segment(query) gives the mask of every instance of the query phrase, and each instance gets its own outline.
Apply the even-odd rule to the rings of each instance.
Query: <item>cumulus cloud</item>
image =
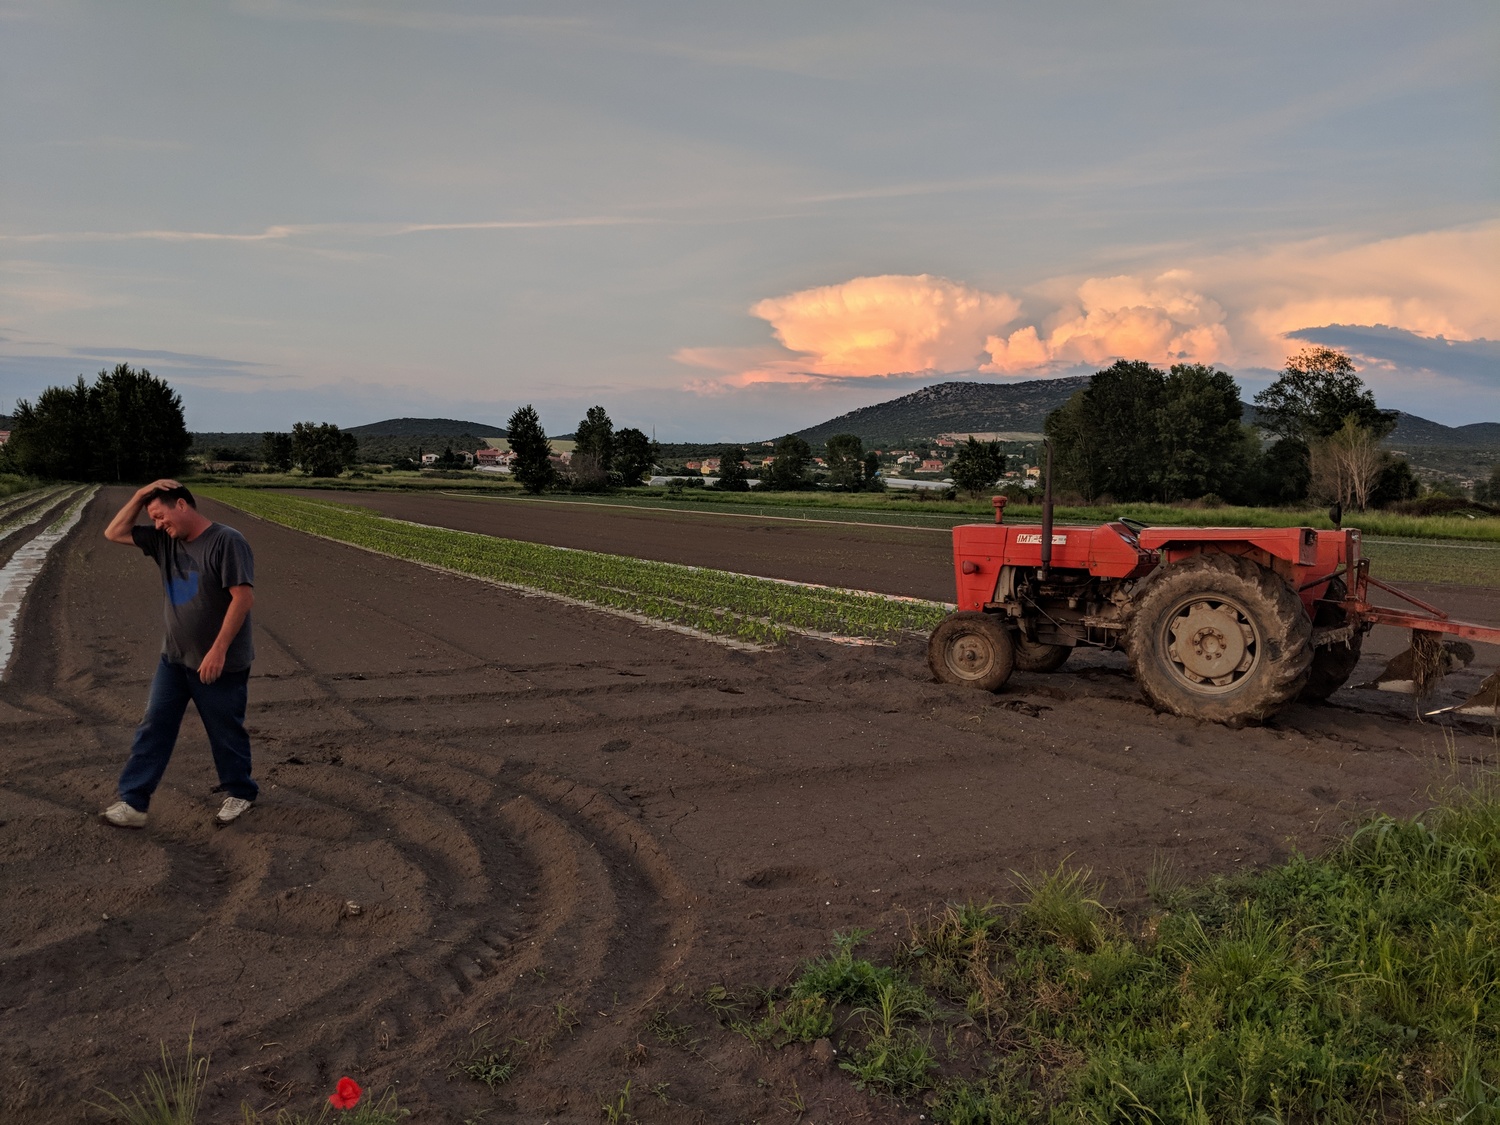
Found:
[[[831,378],[864,378],[917,373],[943,373],[973,370],[979,364],[986,336],[1015,319],[1020,303],[1010,295],[985,292],[941,277],[924,274],[860,277],[838,284],[802,290],[755,303],[752,314],[768,322],[784,349],[685,349],[676,354],[679,361],[725,372],[719,382],[741,386],[759,382],[809,382]]]
[[[1486,349],[1455,348],[1456,342],[1500,340],[1500,220],[1470,227],[1374,240],[1304,240],[1161,264],[1164,268],[1117,276],[1056,278],[1040,283],[1026,296],[1031,315],[1019,319],[1020,301],[930,274],[866,277],[759,301],[750,311],[768,322],[783,347],[683,349],[676,359],[716,373],[691,385],[696,391],[721,390],[769,382],[809,384],[827,380],[975,372],[1009,376],[1038,376],[1126,359],[1214,364],[1234,369],[1277,368],[1317,329],[1381,326],[1404,334],[1406,362],[1397,362],[1367,334],[1348,346],[1368,362],[1374,381],[1411,369],[1419,350],[1431,362],[1416,369],[1447,375],[1455,363],[1472,379],[1499,381]],[[1442,347],[1416,349],[1416,340],[1442,341]]]
[[[1233,311],[1229,326],[1235,342],[1231,360],[1243,364],[1280,366],[1292,334],[1311,327],[1334,325],[1386,326],[1426,337],[1461,341],[1500,336],[1500,220],[1471,226],[1360,242],[1330,239],[1306,240],[1213,257],[1194,263],[1195,274]]]
[[[1156,362],[1218,363],[1229,349],[1224,308],[1192,287],[1189,273],[1175,269],[1148,281],[1129,276],[1088,279],[1078,286],[1075,301],[1049,318],[1050,327],[1025,326],[1005,336],[989,336],[985,344],[991,360],[980,367],[981,371],[1005,374],[1037,373],[1059,363],[1105,364],[1121,357]]]

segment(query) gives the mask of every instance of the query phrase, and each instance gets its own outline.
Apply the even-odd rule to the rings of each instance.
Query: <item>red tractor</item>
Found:
[[[953,531],[957,610],[938,625],[929,640],[929,664],[941,681],[998,691],[1015,670],[1049,672],[1060,668],[1078,645],[1122,650],[1147,699],[1160,711],[1234,724],[1262,720],[1292,700],[1323,701],[1348,679],[1358,662],[1364,635],[1378,623],[1413,629],[1411,689],[1420,694],[1443,672],[1455,646],[1441,644],[1441,634],[1500,644],[1500,629],[1465,624],[1371,576],[1358,529],[1149,527],[1124,518],[1095,527],[1053,527],[1050,488],[1039,527],[1004,524],[1004,497],[995,497],[995,524],[958,525]],[[1370,587],[1386,590],[1415,607],[1415,611],[1372,606]],[[1461,710],[1488,714],[1481,696],[1500,687],[1499,673]]]

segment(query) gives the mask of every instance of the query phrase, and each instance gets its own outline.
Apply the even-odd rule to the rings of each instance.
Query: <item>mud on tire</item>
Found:
[[[951,614],[938,624],[929,638],[928,659],[932,672],[941,682],[975,687],[995,692],[1010,678],[1015,664],[1015,650],[1010,632],[996,616],[982,612],[962,611]]]
[[[1139,602],[1129,630],[1128,647],[1132,670],[1146,697],[1158,709],[1180,715],[1233,724],[1264,719],[1303,691],[1312,659],[1311,622],[1295,592],[1283,579],[1243,557],[1206,553],[1172,566],[1149,585]]]
[[[1352,674],[1360,659],[1364,632],[1356,631],[1348,641],[1314,648],[1307,682],[1298,698],[1300,702],[1319,703],[1326,701]],[[1346,623],[1347,615],[1343,609],[1321,602],[1317,607],[1313,622],[1317,627],[1341,627]],[[1327,597],[1340,599],[1345,595],[1346,587],[1342,579],[1334,578],[1328,584]]]

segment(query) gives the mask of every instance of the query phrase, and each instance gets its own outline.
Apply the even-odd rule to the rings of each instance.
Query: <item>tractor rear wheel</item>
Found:
[[[1015,652],[1015,667],[1023,672],[1042,673],[1049,673],[1059,670],[1070,656],[1073,650],[1072,646],[1031,642],[1018,634],[1013,637]]]
[[[1242,557],[1210,552],[1175,565],[1152,582],[1138,604],[1130,625],[1128,648],[1132,670],[1149,701],[1160,710],[1184,716],[1234,724],[1264,719],[1303,691],[1312,659],[1311,622],[1294,590],[1277,575]]]
[[[1010,633],[995,616],[981,612],[966,611],[953,613],[939,623],[931,635],[928,648],[929,665],[935,676],[944,683],[972,686],[989,691],[996,691],[1008,681],[1014,668],[1015,653]]]
[[[1298,697],[1300,702],[1319,703],[1326,701],[1352,674],[1360,659],[1364,633],[1356,630],[1347,641],[1332,645],[1319,646],[1314,649],[1307,683]],[[1344,609],[1325,603],[1318,604],[1313,621],[1314,626],[1338,628],[1347,623],[1347,615]],[[1347,590],[1343,579],[1335,577],[1329,582],[1326,596],[1331,599],[1342,600]]]

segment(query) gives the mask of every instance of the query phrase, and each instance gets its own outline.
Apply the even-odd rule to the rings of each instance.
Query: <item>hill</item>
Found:
[[[1473,423],[1455,427],[1451,427],[1403,412],[1398,412],[1398,424],[1387,441],[1400,447],[1409,446],[1463,448],[1500,447],[1500,423],[1492,422]]]
[[[836,433],[855,433],[868,444],[893,444],[950,432],[1010,432],[1040,434],[1047,415],[1089,384],[1088,375],[1003,384],[962,380],[938,384],[886,402],[861,408],[797,432],[811,444],[820,444]]]
[[[362,438],[369,436],[411,438],[415,437],[446,436],[458,437],[468,435],[505,437],[507,432],[504,427],[486,423],[442,418],[412,418],[402,417],[343,429]]]

